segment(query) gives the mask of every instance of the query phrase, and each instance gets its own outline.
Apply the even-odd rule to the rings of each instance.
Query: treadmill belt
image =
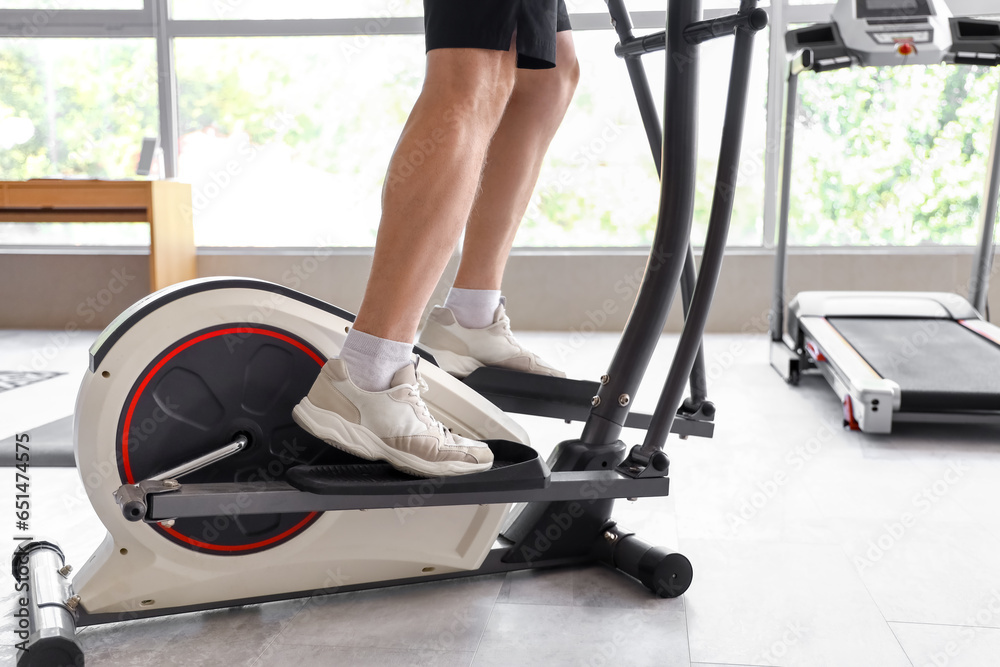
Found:
[[[902,393],[900,410],[908,412],[932,412],[970,410],[1000,410],[1000,347],[955,321],[938,319],[827,317],[828,321],[881,376],[899,383]]]

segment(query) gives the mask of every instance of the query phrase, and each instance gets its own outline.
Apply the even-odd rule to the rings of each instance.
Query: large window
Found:
[[[870,245],[975,244],[997,93],[997,71],[985,68],[945,65],[932,67],[862,68],[801,76],[790,215],[790,242],[802,245]]]
[[[516,243],[523,246],[632,246],[649,244],[655,227],[659,187],[654,165],[624,64],[613,55],[614,34],[581,33],[575,37],[583,74],[574,103],[553,144]],[[759,246],[762,238],[763,191],[767,65],[767,39],[757,40],[740,174],[729,241],[731,245]],[[701,246],[706,232],[722,128],[731,56],[731,39],[704,44],[700,80],[698,185],[693,242]],[[655,100],[663,100],[664,59],[647,55],[645,62]]]
[[[155,46],[151,39],[0,39],[0,180],[20,180],[34,178],[85,178],[122,179],[135,177],[143,137],[156,137],[158,128]],[[148,244],[148,227],[114,222],[101,225],[0,223],[0,243]]]
[[[160,134],[156,39],[171,38],[174,48],[179,145],[177,177],[192,184],[196,242],[204,246],[366,247],[374,244],[386,165],[423,79],[422,0],[284,0],[169,0],[170,21],[158,24],[157,0],[0,0],[0,10],[24,9],[43,16],[42,37],[0,39],[0,178],[134,178],[142,139]],[[998,78],[994,69],[943,66],[850,70],[802,77],[792,194],[791,243],[801,245],[974,244]],[[642,246],[652,240],[659,186],[624,65],[613,53],[616,35],[606,21],[604,0],[566,0],[579,23],[575,38],[584,78],[549,153],[515,244],[522,247]],[[765,220],[765,167],[778,159],[766,136],[769,76],[772,93],[787,71],[786,53],[768,54],[769,34],[758,34],[729,245],[760,248],[774,231]],[[698,173],[693,243],[701,245],[706,230],[722,125],[732,40],[722,39],[702,45]],[[0,224],[0,244],[145,244],[149,238],[145,225]],[[827,21],[831,5],[808,0],[787,0],[784,13],[798,20]],[[664,0],[625,0],[649,31],[661,21]],[[661,104],[664,69],[662,56],[644,58],[655,97]],[[262,36],[269,21],[285,30],[329,36]],[[736,0],[703,0],[708,11],[736,8]],[[58,39],[78,16],[82,39]],[[109,38],[125,21],[139,38]],[[784,100],[771,100],[771,131],[778,121],[773,112]],[[105,8],[117,18],[101,26]]]
[[[362,45],[353,37],[185,39],[176,41],[181,141],[180,178],[192,182],[197,240],[200,245],[369,246],[375,242],[384,173],[404,121],[418,94],[423,74],[422,38],[418,36],[368,37]],[[649,243],[654,228],[659,184],[624,65],[613,55],[614,35],[596,30],[575,35],[584,76],[574,102],[551,148],[516,243],[521,246],[631,246]],[[726,84],[731,46],[723,42],[706,45],[703,78],[696,240],[703,238],[711,200]],[[748,132],[732,237],[736,245],[759,245],[761,236],[763,132]],[[766,41],[761,39],[748,123],[763,127],[766,86]],[[662,99],[663,60],[654,56],[647,59],[656,99]]]
[[[419,91],[423,72],[422,38],[418,36],[371,37],[360,49],[354,37],[321,37],[178,39],[176,48],[180,133],[180,180],[192,182],[197,244],[220,246],[373,246],[379,217],[381,187],[388,161],[407,115]]]

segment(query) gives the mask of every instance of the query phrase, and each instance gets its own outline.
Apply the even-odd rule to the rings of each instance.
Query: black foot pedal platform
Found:
[[[477,369],[463,380],[465,384],[506,412],[540,416],[582,422],[588,420],[592,407],[592,400],[598,393],[600,386],[598,382],[546,376],[499,368],[483,367]],[[670,430],[679,435],[711,438],[714,432],[714,424],[710,421],[698,420],[679,413]],[[651,415],[629,411],[624,427],[647,430],[651,422]]]
[[[290,485],[302,491],[324,495],[368,495],[374,491],[380,494],[391,493],[408,493],[422,481],[431,483],[436,493],[465,493],[488,488],[492,490],[541,489],[549,485],[550,475],[548,467],[532,448],[515,442],[493,440],[487,442],[494,454],[494,464],[490,470],[478,473],[445,477],[429,478],[415,477],[397,470],[387,463],[382,462],[292,467],[287,473],[286,479]]]
[[[600,386],[597,382],[547,376],[499,368],[481,367],[466,377],[463,382],[505,411],[509,412],[563,419],[570,421],[585,421],[589,416],[592,406],[592,398],[597,395]],[[628,415],[626,426],[633,428],[647,429],[651,420],[651,415],[632,413]]]

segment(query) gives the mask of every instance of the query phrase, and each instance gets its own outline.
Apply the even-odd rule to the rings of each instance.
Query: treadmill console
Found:
[[[954,17],[945,0],[837,0],[829,23],[821,23],[791,30],[786,35],[786,47],[793,56],[792,73],[808,70],[822,72],[854,66],[889,66],[938,64],[942,62],[967,65],[1000,66],[1000,22],[995,18]]]
[[[839,0],[833,12],[832,19],[838,26],[844,45],[856,59],[857,64],[868,66],[935,64],[941,63],[952,47],[951,12],[943,0]]]

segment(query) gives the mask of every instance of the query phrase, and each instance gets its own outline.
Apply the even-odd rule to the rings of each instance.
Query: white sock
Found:
[[[351,328],[341,351],[340,358],[344,360],[351,381],[361,389],[371,392],[385,391],[390,388],[390,383],[394,375],[407,364],[412,363],[413,344],[394,341],[377,337]]]
[[[453,312],[459,324],[463,327],[471,329],[483,329],[493,324],[495,312],[500,303],[501,290],[486,290],[466,289],[451,287],[443,306]]]

